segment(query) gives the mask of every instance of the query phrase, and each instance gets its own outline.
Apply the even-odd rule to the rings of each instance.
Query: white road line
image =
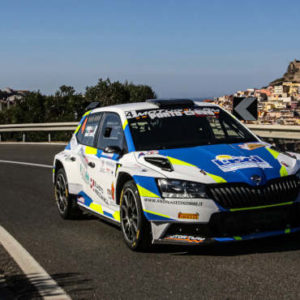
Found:
[[[52,143],[46,142],[6,142],[2,141],[1,143],[0,141],[0,145],[39,145],[44,146],[42,145],[51,146],[64,146],[68,144],[69,143],[63,142],[50,142]]]
[[[28,279],[36,288],[41,296],[46,300],[71,300],[70,296],[67,295],[65,291],[61,288],[30,254],[21,244],[0,225],[0,241],[3,246],[22,270],[25,274]]]
[[[0,163],[4,163],[15,164],[21,165],[34,166],[36,167],[51,168],[52,170],[53,166],[51,165],[40,164],[25,162],[16,161],[4,160],[0,160]]]

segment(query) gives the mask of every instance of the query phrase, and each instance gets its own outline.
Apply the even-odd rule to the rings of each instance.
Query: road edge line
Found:
[[[24,273],[33,286],[37,289],[41,297],[46,300],[53,300],[57,299],[62,300],[72,300],[67,294],[57,283],[41,266],[30,254],[4,227],[0,225],[0,241],[2,245],[13,259],[18,265]]]
[[[36,167],[51,168],[52,170],[53,166],[51,165],[40,164],[27,162],[16,161],[4,160],[0,160],[0,164],[1,163],[16,164],[21,165],[34,166]]]
[[[51,143],[47,142],[8,142],[2,141],[1,140],[0,145],[16,145],[14,144],[23,145],[42,145],[57,146],[55,145],[60,146],[64,146],[68,144],[68,142],[49,142]]]

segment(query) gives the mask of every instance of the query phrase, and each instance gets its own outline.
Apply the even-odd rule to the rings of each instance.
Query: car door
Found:
[[[117,206],[115,197],[116,173],[120,156],[120,152],[126,152],[127,147],[120,117],[117,113],[110,112],[106,112],[103,117],[97,138],[97,143],[96,147],[101,155],[99,155],[98,165],[94,176],[96,181],[101,187],[103,191],[104,201],[107,206],[114,210]],[[120,151],[119,153],[118,148]]]
[[[93,171],[94,170],[97,156],[97,150],[95,147],[96,137],[101,120],[103,113],[95,113],[89,115],[85,120],[80,129],[77,135],[77,140],[80,145],[78,148],[78,171],[80,175],[81,180],[84,193],[94,201],[95,195],[90,187],[93,183],[92,179]]]

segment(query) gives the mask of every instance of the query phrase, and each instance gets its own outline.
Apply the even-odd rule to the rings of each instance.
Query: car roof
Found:
[[[119,104],[115,105],[96,108],[92,110],[92,114],[93,113],[104,111],[110,111],[114,112],[123,113],[126,111],[138,110],[155,109],[159,109],[159,105],[149,102],[134,102],[136,103],[131,103]],[[194,103],[198,106],[204,106],[219,107],[219,106],[213,103],[201,101],[202,100],[193,100]],[[157,100],[170,100],[168,99],[154,99]],[[174,104],[174,108],[178,108],[175,106]],[[169,109],[172,108],[170,105]],[[175,99],[178,100],[182,100],[180,99]]]

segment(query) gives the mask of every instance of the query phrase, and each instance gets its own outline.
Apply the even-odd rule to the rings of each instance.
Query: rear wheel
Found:
[[[81,214],[81,212],[77,205],[75,195],[70,195],[68,189],[68,184],[66,175],[64,169],[60,168],[57,172],[56,176],[55,177],[55,198],[57,206],[60,216],[64,219],[71,219],[79,217]]]
[[[127,245],[131,250],[140,251],[145,250],[151,246],[151,231],[150,224],[145,217],[143,213],[139,193],[134,181],[127,181],[122,190],[120,204],[120,209],[121,227],[124,239]]]

